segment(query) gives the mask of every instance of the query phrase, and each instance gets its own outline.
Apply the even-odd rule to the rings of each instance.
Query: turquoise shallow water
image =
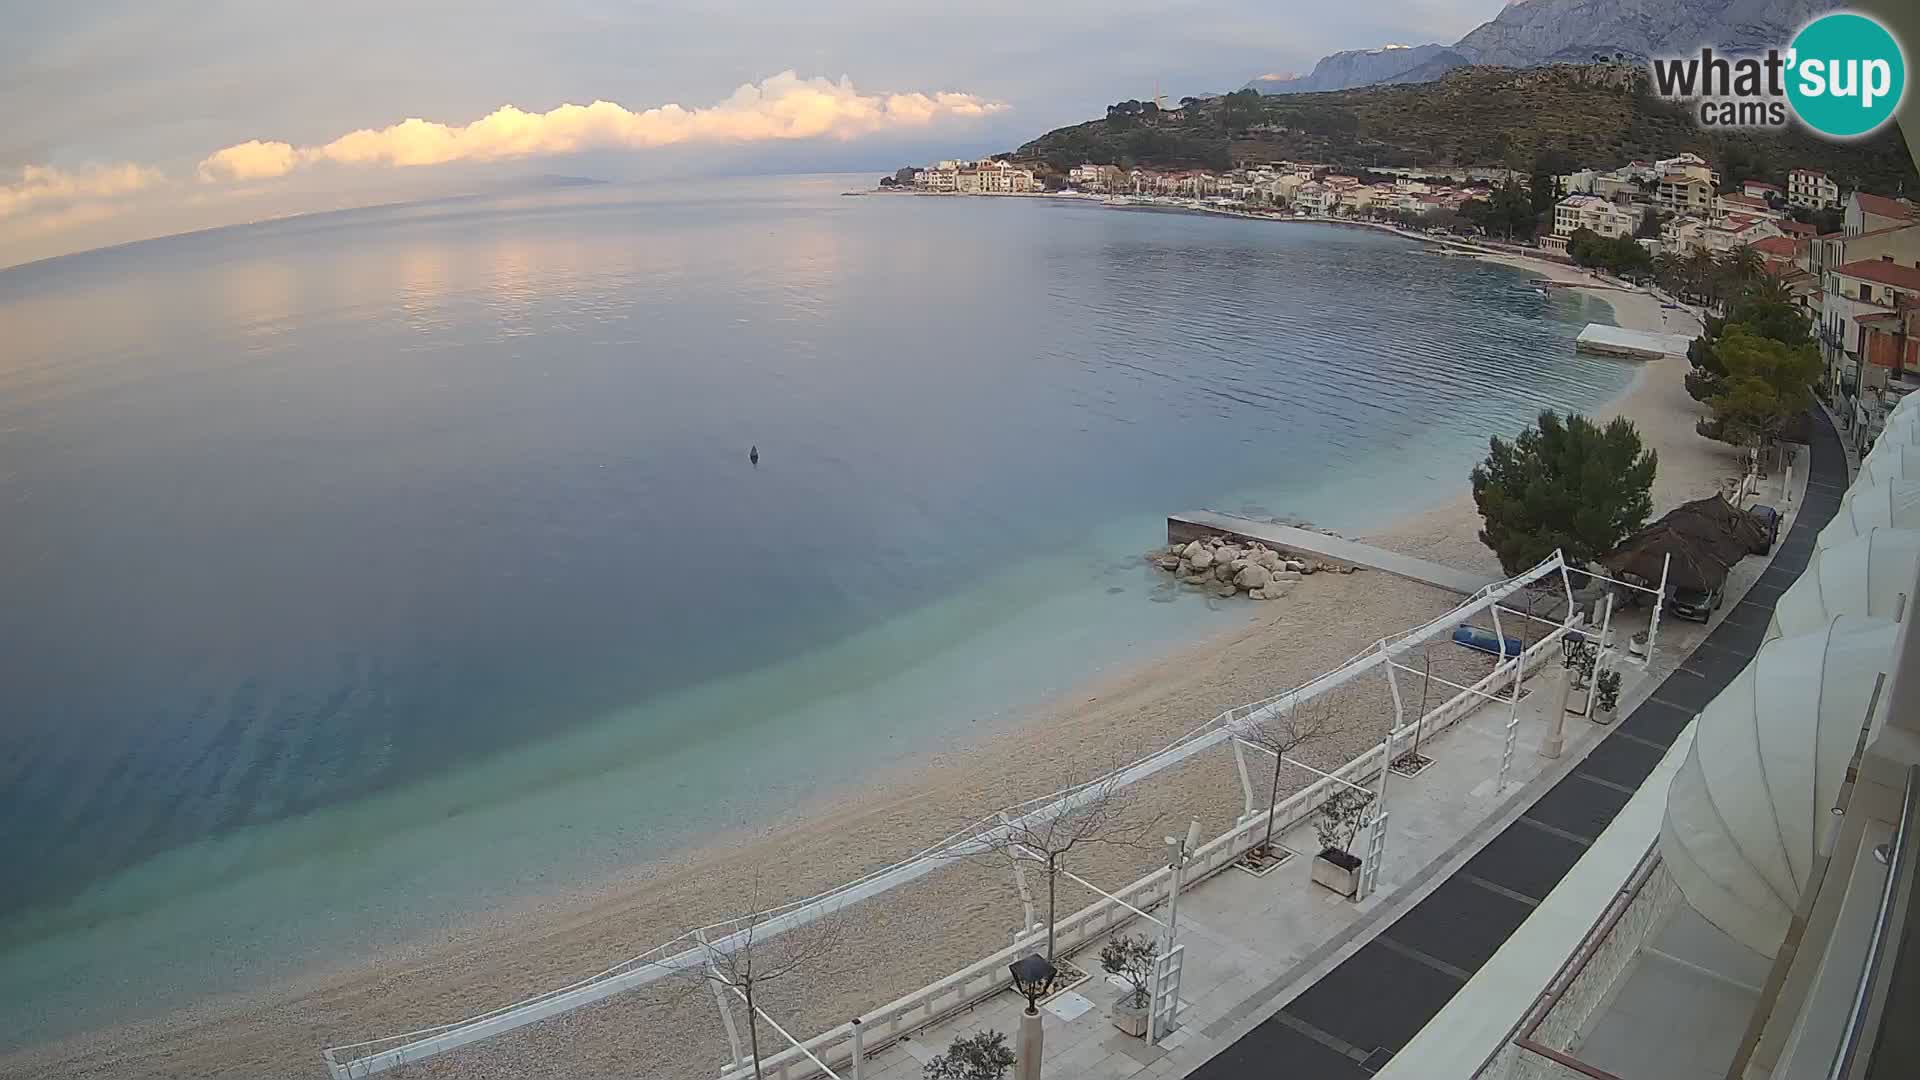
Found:
[[[1388,234],[1040,201],[840,197],[848,178],[771,178],[682,192],[613,188],[347,213],[170,239],[0,273],[0,583],[11,604],[0,631],[0,855],[14,868],[0,890],[0,1029],[22,1040],[141,1008],[157,985],[184,996],[237,988],[408,937],[526,893],[568,888],[968,734],[1037,698],[1221,625],[1230,616],[1196,597],[1160,604],[1137,554],[1160,538],[1166,511],[1210,505],[1362,530],[1453,493],[1490,432],[1515,429],[1543,406],[1590,408],[1626,386],[1630,368],[1572,354],[1571,338],[1606,305],[1530,290],[1523,272],[1435,256]]]

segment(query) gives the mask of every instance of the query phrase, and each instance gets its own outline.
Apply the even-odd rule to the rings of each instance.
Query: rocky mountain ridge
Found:
[[[1635,59],[1692,52],[1705,45],[1729,52],[1751,52],[1785,45],[1800,26],[1817,15],[1845,6],[1840,0],[1517,0],[1449,47],[1437,44],[1340,52],[1322,59],[1306,77],[1285,80],[1255,79],[1247,85],[1266,94],[1311,93],[1380,84],[1431,81],[1458,67],[1469,65],[1526,67],[1620,55]]]

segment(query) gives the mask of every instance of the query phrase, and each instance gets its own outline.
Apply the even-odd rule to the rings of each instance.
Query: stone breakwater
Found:
[[[1162,570],[1174,575],[1183,584],[1212,592],[1224,599],[1243,592],[1255,600],[1277,600],[1284,596],[1294,583],[1308,575],[1323,571],[1349,574],[1355,571],[1351,566],[1337,567],[1291,558],[1258,542],[1237,543],[1223,536],[1155,549],[1148,559]]]

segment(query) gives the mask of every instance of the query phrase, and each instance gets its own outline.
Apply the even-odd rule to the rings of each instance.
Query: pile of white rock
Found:
[[[1149,557],[1159,568],[1175,575],[1181,583],[1211,591],[1225,599],[1243,591],[1255,600],[1274,600],[1284,595],[1292,583],[1309,574],[1335,568],[1301,560],[1289,559],[1257,542],[1236,543],[1225,537],[1213,537],[1155,551]],[[1340,567],[1338,572],[1351,573],[1352,567]]]

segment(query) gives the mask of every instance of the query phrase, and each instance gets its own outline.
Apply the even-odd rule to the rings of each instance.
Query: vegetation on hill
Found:
[[[1109,118],[1055,130],[1020,147],[1010,156],[1059,173],[1084,162],[1163,168],[1224,168],[1243,163],[1287,159],[1321,161],[1344,166],[1508,167],[1527,173],[1546,155],[1570,165],[1605,167],[1692,151],[1714,162],[1729,188],[1752,176],[1781,179],[1788,168],[1822,167],[1842,185],[1887,193],[1920,191],[1902,136],[1894,125],[1871,139],[1848,143],[1827,142],[1793,125],[1779,131],[1709,132],[1684,107],[1649,95],[1640,69],[1605,63],[1522,69],[1474,67],[1457,69],[1435,83],[1371,87],[1327,93],[1260,97],[1249,92],[1202,100],[1188,98],[1180,109],[1161,110],[1149,103],[1127,102],[1109,110]]]

